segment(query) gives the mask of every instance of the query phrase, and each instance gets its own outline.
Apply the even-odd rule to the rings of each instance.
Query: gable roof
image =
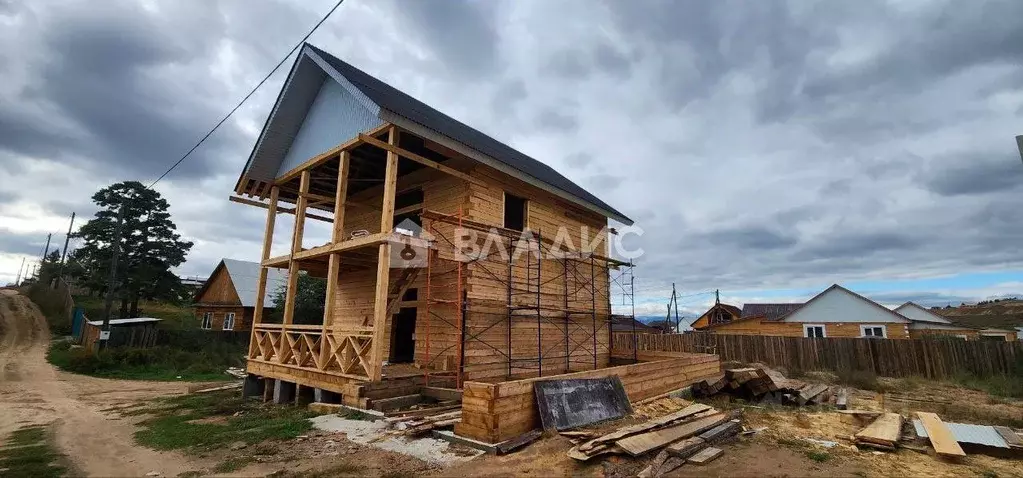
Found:
[[[196,297],[201,297],[213,282],[213,277],[222,266],[230,278],[242,307],[255,307],[259,276],[260,264],[256,262],[245,261],[223,258],[204,285],[196,292]],[[287,272],[281,269],[273,268],[268,268],[268,272],[264,300],[264,307],[272,307],[273,296],[279,288],[287,283]]]
[[[808,306],[817,300],[833,291],[840,291],[865,302],[893,316],[895,322],[907,323],[912,321],[897,312],[887,308],[878,303],[837,284],[833,285],[821,292],[799,307],[785,315],[775,320],[784,321],[792,315],[802,309]]]
[[[895,312],[899,313],[905,316],[913,322],[923,322],[941,324],[952,324],[952,321],[933,312],[911,301],[909,301],[896,308]]]
[[[744,304],[741,313],[741,318],[757,317],[761,317],[767,320],[774,321],[786,316],[803,306],[803,303],[751,303]]]
[[[251,154],[239,182],[251,169],[259,167],[265,173],[274,167],[259,163],[271,162],[276,158],[278,167],[287,149],[286,145],[278,144],[273,148],[275,154],[266,154],[264,140],[270,130],[293,131],[291,136],[285,135],[277,140],[290,143],[319,88],[317,81],[322,81],[322,72],[312,72],[303,60],[308,58],[353,95],[370,112],[382,120],[396,124],[417,134],[432,132],[430,139],[456,150],[475,160],[549,191],[563,198],[630,226],[634,222],[626,216],[545,164],[435,109],[311,44],[305,43]],[[299,123],[280,127],[276,126],[281,120]]]

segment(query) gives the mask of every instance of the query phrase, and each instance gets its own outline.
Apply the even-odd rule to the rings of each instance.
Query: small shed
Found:
[[[113,347],[118,346],[129,346],[148,347],[155,344],[156,336],[156,324],[162,320],[155,318],[141,317],[137,318],[113,319],[109,321],[110,335],[107,346]],[[101,335],[103,327],[103,320],[90,320],[85,322],[81,337],[81,345],[87,348],[94,348]]]

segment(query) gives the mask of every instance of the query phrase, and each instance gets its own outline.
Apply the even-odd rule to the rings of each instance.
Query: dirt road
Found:
[[[174,476],[181,472],[198,469],[209,465],[177,453],[153,451],[134,444],[133,437],[136,427],[130,422],[107,410],[153,397],[184,393],[188,384],[180,383],[109,380],[60,372],[47,362],[45,356],[50,338],[45,318],[31,301],[12,290],[0,290],[0,416],[0,438],[23,426],[52,423],[56,430],[57,445],[81,473],[91,476],[142,476],[155,470],[165,476]]]

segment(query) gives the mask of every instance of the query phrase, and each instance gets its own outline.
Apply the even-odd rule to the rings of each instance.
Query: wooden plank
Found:
[[[538,429],[535,429],[526,433],[497,445],[497,454],[501,455],[506,454],[526,446],[536,440],[542,435],[542,431]]]
[[[917,412],[917,415],[927,433],[932,446],[939,455],[946,457],[965,457],[965,453],[950,431],[941,420],[937,414],[928,412]]]
[[[1008,427],[1002,426],[994,426],[995,431],[1002,437],[1011,448],[1023,448],[1023,439],[1018,434]]]
[[[869,425],[859,432],[855,434],[856,439],[868,442],[889,446],[896,446],[901,433],[902,416],[897,413],[885,413],[876,419]]]
[[[825,384],[812,384],[805,387],[799,391],[798,402],[800,406],[805,405],[810,402],[830,388]]]
[[[593,456],[588,451],[631,435],[644,432],[667,424],[678,420],[682,420],[700,413],[712,410],[710,406],[702,404],[694,404],[679,411],[654,419],[638,424],[619,429],[613,432],[594,439],[578,446],[572,449],[591,455],[580,458],[570,453],[573,458],[585,460]]]
[[[616,441],[615,444],[631,455],[638,456],[671,443],[703,432],[723,423],[729,417],[723,413],[719,413],[659,430],[631,436]]]
[[[667,453],[682,459],[686,459],[702,450],[708,446],[705,440],[699,437],[691,437],[670,445],[665,449]]]
[[[713,447],[708,447],[699,452],[688,459],[687,462],[692,464],[701,465],[708,463],[719,457],[723,454],[723,450]]]
[[[487,186],[483,182],[465,173],[436,162],[414,153],[407,151],[396,146],[396,143],[388,144],[364,134],[360,134],[359,139],[366,143],[371,144],[387,151],[391,154],[396,154],[426,166],[451,175],[480,186]]]
[[[228,196],[228,201],[258,207],[265,209],[269,209],[269,204],[245,198],[233,196]],[[334,222],[331,218],[306,212],[306,219],[313,219],[325,222]],[[277,207],[275,213],[275,214],[280,213],[295,214],[295,208],[281,207]]]

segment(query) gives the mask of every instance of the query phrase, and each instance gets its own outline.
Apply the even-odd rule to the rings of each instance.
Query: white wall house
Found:
[[[780,320],[784,322],[803,323],[804,337],[832,337],[839,336],[852,337],[903,338],[908,336],[908,327],[911,321],[905,317],[867,298],[836,284],[816,296],[794,311]]]

